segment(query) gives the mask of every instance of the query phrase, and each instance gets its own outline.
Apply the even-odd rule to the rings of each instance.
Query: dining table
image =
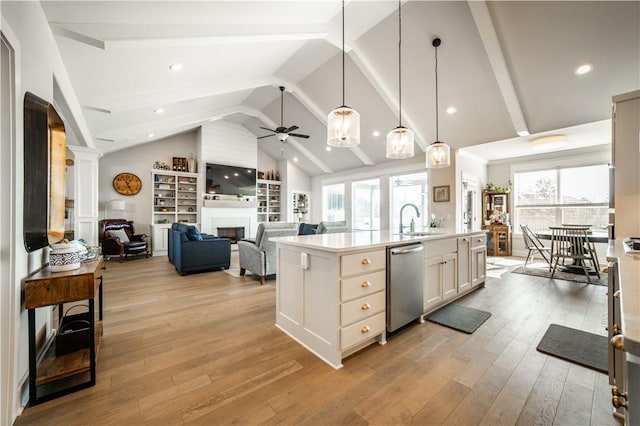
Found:
[[[609,240],[608,232],[604,231],[590,231],[587,235],[590,243],[595,243],[608,244]],[[584,270],[580,260],[576,260],[572,265],[562,265],[562,270],[566,272],[583,274]],[[552,240],[552,232],[549,228],[549,230],[536,231],[534,232],[537,237],[542,240]],[[594,275],[598,272],[589,266],[587,269],[590,275]],[[596,253],[595,255],[596,262],[598,261]]]

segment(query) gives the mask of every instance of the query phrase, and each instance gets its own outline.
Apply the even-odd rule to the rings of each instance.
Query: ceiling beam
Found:
[[[520,136],[525,136],[529,135],[528,127],[524,118],[519,100],[514,87],[496,32],[490,16],[486,2],[482,0],[468,0],[468,4],[473,18],[475,22],[489,60],[492,67],[503,98],[516,132]]]

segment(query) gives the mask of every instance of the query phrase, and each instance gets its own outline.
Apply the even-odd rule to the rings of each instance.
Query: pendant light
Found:
[[[446,143],[439,141],[438,124],[438,69],[437,48],[441,43],[441,38],[435,38],[432,42],[435,52],[435,93],[436,115],[436,141],[429,145],[426,152],[426,168],[442,168],[450,166],[450,148]]]
[[[351,148],[360,144],[360,116],[358,112],[351,108],[345,105],[345,52],[344,41],[345,37],[344,32],[344,14],[345,4],[344,0],[342,2],[342,101],[342,105],[330,112],[328,116],[327,129],[327,144],[332,147]]]
[[[401,74],[401,1],[400,0],[398,2],[398,18],[399,30],[398,53],[399,101],[399,125],[388,133],[386,137],[386,157],[392,159],[402,159],[409,158],[414,156],[414,132],[409,129],[402,126],[402,118],[401,99],[402,97]]]

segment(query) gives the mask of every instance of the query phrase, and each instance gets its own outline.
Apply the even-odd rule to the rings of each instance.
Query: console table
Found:
[[[96,361],[100,337],[102,333],[102,275],[104,267],[103,257],[101,256],[95,260],[81,264],[80,268],[71,271],[53,272],[47,267],[23,280],[25,306],[28,311],[29,370],[29,402],[30,406],[95,385],[96,379]],[[64,303],[87,300],[88,308],[89,336],[93,336],[83,349],[59,356],[55,356],[55,343],[49,346],[39,362],[36,346],[36,331],[35,316],[37,308],[58,305],[58,318],[62,321]],[[95,320],[95,297],[99,300],[98,321]]]

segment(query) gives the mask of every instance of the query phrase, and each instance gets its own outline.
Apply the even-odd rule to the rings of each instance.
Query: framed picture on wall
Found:
[[[444,186],[435,186],[433,189],[433,201],[436,202],[446,202],[450,201],[450,188],[449,184]]]

